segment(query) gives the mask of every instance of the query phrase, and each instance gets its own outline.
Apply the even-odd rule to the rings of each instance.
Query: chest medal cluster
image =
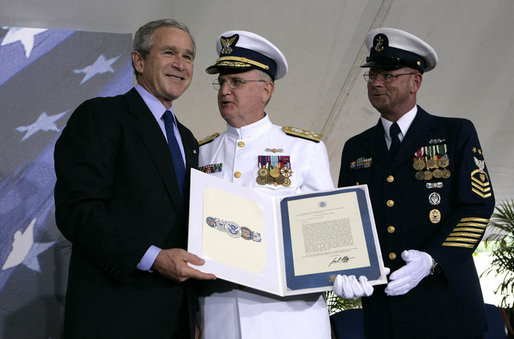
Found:
[[[291,181],[290,178],[293,173],[291,169],[290,156],[276,156],[262,155],[258,157],[258,171],[256,180],[259,185],[264,185],[271,184],[276,186],[281,185],[287,187],[291,185]]]
[[[451,174],[450,170],[447,168],[450,164],[450,160],[447,153],[447,144],[439,144],[435,145],[424,146],[414,153],[415,157],[413,160],[413,168],[417,171],[415,174],[415,178],[420,181],[428,181],[434,179],[446,179],[450,178]]]

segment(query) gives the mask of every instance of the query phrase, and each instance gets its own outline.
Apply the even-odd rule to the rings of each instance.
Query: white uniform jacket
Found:
[[[270,195],[283,196],[314,191],[332,189],[333,185],[326,148],[323,142],[308,140],[310,132],[294,129],[289,130],[306,138],[289,135],[279,126],[273,125],[266,114],[262,120],[238,129],[228,125],[227,130],[217,137],[212,137],[200,147],[199,162],[200,169],[215,176]],[[292,338],[321,339],[330,338],[330,327],[327,307],[321,294],[314,294],[289,297],[279,297],[245,287],[241,289],[233,289],[227,292],[214,293],[200,299],[200,325],[204,339]],[[285,168],[287,180],[281,184],[257,182],[260,168]]]

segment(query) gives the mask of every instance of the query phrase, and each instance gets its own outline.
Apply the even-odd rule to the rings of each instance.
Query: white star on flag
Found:
[[[75,74],[84,73],[85,75],[80,84],[82,84],[87,81],[95,75],[98,74],[102,74],[108,72],[114,73],[114,69],[110,66],[121,56],[114,57],[116,58],[106,59],[102,53],[96,60],[93,64],[87,66],[82,69],[77,69],[73,70]]]
[[[27,28],[11,27],[0,45],[2,46],[20,41],[24,48],[26,57],[29,58],[34,45],[34,36],[47,30],[48,29]]]
[[[41,270],[38,259],[38,255],[53,245],[56,242],[42,243],[34,243],[34,226],[36,221],[35,217],[30,223],[24,233],[19,230],[14,233],[12,246],[12,250],[6,260],[2,268],[4,270],[14,267],[20,264],[22,264],[34,271],[41,272]]]
[[[55,122],[69,111],[64,112],[49,116],[46,112],[42,113],[35,122],[30,125],[17,127],[16,130],[20,132],[27,132],[24,136],[21,141],[24,141],[35,133],[40,130],[45,131],[54,131],[58,132],[61,130],[56,126]]]

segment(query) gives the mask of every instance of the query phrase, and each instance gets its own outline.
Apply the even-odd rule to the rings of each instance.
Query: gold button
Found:
[[[390,183],[394,182],[394,176],[390,175],[389,175],[386,180],[388,180],[386,181]]]
[[[393,226],[388,226],[387,230],[389,234],[390,233],[394,233],[395,231],[395,227]]]
[[[243,141],[239,141],[238,144],[238,146],[242,148],[243,146],[244,148],[245,144]]]
[[[240,178],[241,176],[241,172],[237,171],[234,173],[234,175],[236,178]]]
[[[386,203],[388,207],[393,207],[394,205],[394,201],[392,200],[388,200]]]
[[[392,252],[390,253],[389,254],[389,259],[391,260],[395,260],[396,258],[396,253]]]

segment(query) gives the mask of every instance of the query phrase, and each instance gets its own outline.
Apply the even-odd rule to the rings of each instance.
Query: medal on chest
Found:
[[[290,156],[260,155],[262,156],[258,156],[258,171],[256,180],[259,185],[264,185],[271,184],[276,186],[281,185],[287,187],[291,185],[291,181],[290,178],[293,173],[291,169]]]

